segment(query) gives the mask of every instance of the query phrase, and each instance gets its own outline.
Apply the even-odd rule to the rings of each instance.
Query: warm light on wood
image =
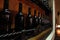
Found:
[[[60,28],[60,25],[56,25],[56,27]]]
[[[59,36],[60,34],[60,29],[56,29],[58,30],[56,31]]]

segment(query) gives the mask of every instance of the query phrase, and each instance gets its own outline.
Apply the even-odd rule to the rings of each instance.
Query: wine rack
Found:
[[[9,29],[9,27],[7,27],[7,26],[9,26],[9,24],[7,23],[7,26],[4,26],[4,27],[6,27],[4,31],[3,27],[0,27],[0,32],[2,32],[3,34],[0,34],[0,39],[3,40],[3,39],[7,39],[7,40],[10,39],[10,40],[28,40],[29,38],[35,37],[37,35],[50,28],[51,28],[51,29],[49,33],[51,32],[52,29],[52,24],[51,21],[49,19],[51,17],[45,14],[50,14],[51,13],[51,10],[49,9],[49,7],[48,7],[48,1],[46,1],[46,2],[45,1],[42,2],[42,1],[39,1],[39,0],[14,0],[14,3],[13,0],[9,0],[9,2],[8,2],[8,6],[7,6],[8,8],[7,9],[9,9],[9,10],[7,10],[7,11],[5,10],[6,11],[6,13],[4,11],[2,11],[3,10],[7,8],[4,8],[6,5],[2,7],[2,6],[0,6],[1,9],[1,12],[0,12],[0,19],[3,18],[3,22],[2,23],[4,22],[4,19],[6,19],[6,21],[8,21],[8,19],[4,17],[6,16],[9,17],[10,16],[11,18],[10,18],[10,22],[9,23],[10,23],[10,29]],[[11,13],[7,15],[5,15],[1,13],[5,13],[6,14],[7,13],[7,11],[9,11]],[[2,0],[2,4],[1,5],[4,5],[4,0]],[[3,25],[0,24],[0,26],[3,26]],[[46,34],[48,36],[48,34]],[[2,18],[1,15],[2,15]],[[1,20],[0,21],[1,22]],[[10,30],[8,31],[8,30]],[[44,38],[44,39],[46,39]],[[45,3],[44,2],[45,2]],[[45,4],[46,3],[46,4]],[[52,20],[52,19],[51,19]],[[6,23],[5,24],[6,24]],[[24,39],[23,38],[24,38]]]

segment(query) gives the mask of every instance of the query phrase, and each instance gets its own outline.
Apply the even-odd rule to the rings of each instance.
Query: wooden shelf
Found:
[[[48,33],[52,28],[50,28],[46,30],[34,37],[27,39],[30,40],[36,40],[41,39],[41,37]]]

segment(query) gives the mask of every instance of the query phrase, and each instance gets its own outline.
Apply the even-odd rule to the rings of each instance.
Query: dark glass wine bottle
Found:
[[[38,25],[38,16],[36,16],[36,28]]]
[[[35,35],[39,34],[37,33],[38,21],[38,17],[36,15],[36,10],[34,10],[33,22],[33,27],[35,30],[34,31],[34,35]]]
[[[41,31],[41,19],[40,12],[38,12],[38,35]]]
[[[26,20],[26,25],[27,23],[26,28],[27,29],[32,29],[32,17],[31,12],[31,8],[28,9],[28,14]]]
[[[19,3],[19,10],[15,17],[15,32],[22,32],[20,31],[24,30],[24,16],[22,10],[22,3]],[[18,34],[16,34],[12,37],[14,37],[14,40],[20,40],[18,39],[22,40],[22,36],[24,36],[24,34],[22,33]]]
[[[40,12],[38,12],[38,22],[39,26],[41,23],[41,19]]]
[[[10,32],[11,32],[11,20],[12,22],[11,17],[11,11],[7,8],[9,8],[9,0],[4,0],[4,7],[2,11],[0,13],[1,14],[0,21],[0,28],[1,28],[3,33]]]
[[[24,16],[22,12],[22,3],[19,3],[19,11],[17,15],[16,13],[15,20],[15,31],[22,31],[24,28]]]
[[[30,29],[33,29],[33,23],[32,25],[33,21],[32,23],[33,19],[33,18],[31,14],[31,8],[29,6],[28,13],[26,20],[26,28],[25,26],[26,30],[30,30],[30,31],[25,32],[25,34],[27,38],[27,39],[33,36],[34,32],[34,31]]]
[[[33,27],[36,28],[37,26],[37,22],[38,22],[36,14],[36,10],[34,10],[34,14],[33,21]]]

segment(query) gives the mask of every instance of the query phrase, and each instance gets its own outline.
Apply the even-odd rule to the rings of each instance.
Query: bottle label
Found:
[[[30,18],[30,23],[32,23],[32,18]]]
[[[39,18],[40,20],[40,17]]]
[[[23,20],[23,15],[21,18],[22,22]]]
[[[9,15],[4,15],[8,18],[9,18]]]
[[[36,19],[36,16],[35,17]]]
[[[38,21],[37,17],[36,19],[36,23]]]

